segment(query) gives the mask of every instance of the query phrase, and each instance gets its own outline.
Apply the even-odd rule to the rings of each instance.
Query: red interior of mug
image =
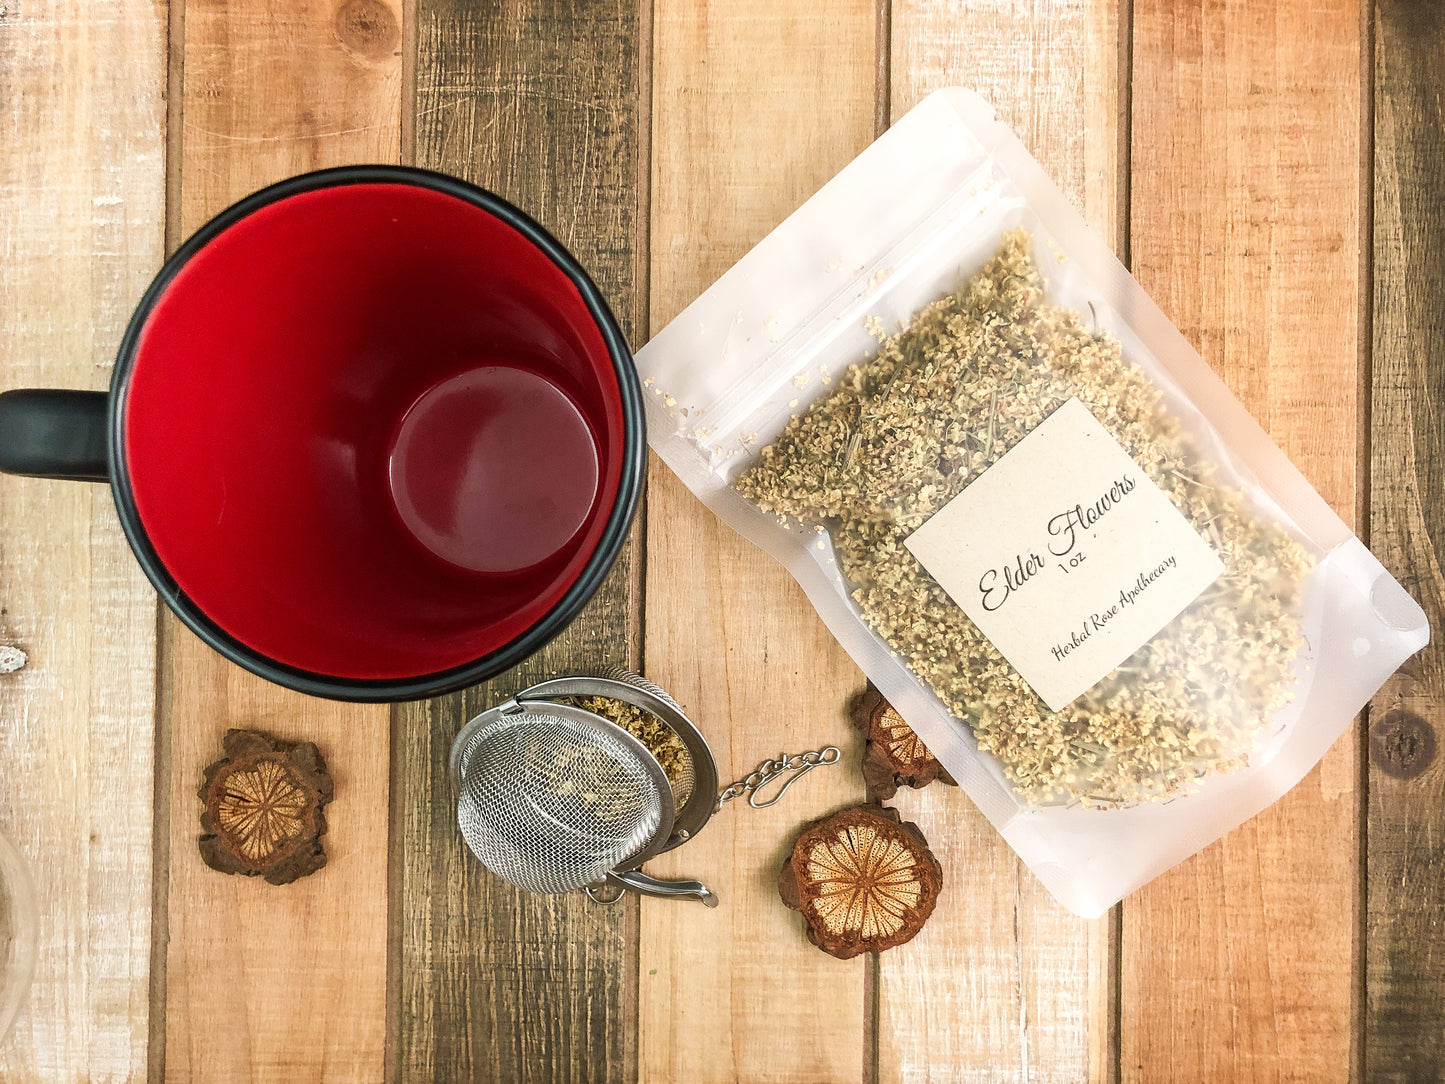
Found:
[[[141,524],[160,560],[183,592],[223,630],[255,651],[289,667],[344,679],[394,679],[430,674],[474,661],[505,645],[537,623],[576,580],[599,542],[618,491],[623,467],[623,410],[616,372],[600,331],[572,280],[524,235],[485,209],[447,193],[402,183],[362,183],[281,197],[230,226],[184,264],[155,305],[141,332],[126,393],[122,451]]]

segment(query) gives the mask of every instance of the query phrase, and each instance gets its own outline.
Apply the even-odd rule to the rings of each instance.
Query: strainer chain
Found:
[[[819,750],[790,755],[785,753],[774,759],[765,760],[759,767],[744,778],[728,785],[719,794],[715,809],[720,809],[723,804],[746,795],[750,806],[759,810],[774,805],[797,780],[817,766],[836,763],[842,757],[839,747],[830,745]],[[790,773],[795,773],[783,782],[774,795],[766,801],[757,801],[760,791]]]

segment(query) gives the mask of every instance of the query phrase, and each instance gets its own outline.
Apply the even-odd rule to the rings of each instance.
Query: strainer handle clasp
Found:
[[[585,887],[586,894],[597,903],[616,903],[626,891],[662,898],[695,900],[710,908],[718,907],[718,897],[699,881],[691,880],[662,880],[637,871],[613,872],[608,874],[605,881]]]

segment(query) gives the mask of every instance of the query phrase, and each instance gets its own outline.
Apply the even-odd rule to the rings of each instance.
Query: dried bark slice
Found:
[[[259,731],[229,729],[223,741],[224,758],[210,765],[198,793],[204,805],[201,821],[200,854],[208,866],[221,872],[264,877],[270,884],[287,884],[322,868],[327,862],[322,840],[327,828],[323,807],[333,796],[333,783],[317,747],[310,742],[286,742]]]
[[[937,759],[902,717],[870,682],[865,690],[855,697],[850,707],[851,721],[865,737],[865,753],[862,765],[862,774],[870,795],[884,801],[892,797],[900,786],[918,789],[936,780],[951,786],[957,785]]]
[[[933,911],[941,885],[942,870],[917,825],[902,820],[896,810],[870,806],[846,809],[805,827],[779,873],[779,891],[784,903],[805,916],[810,942],[841,960],[867,952],[877,952],[909,942],[919,931]]]

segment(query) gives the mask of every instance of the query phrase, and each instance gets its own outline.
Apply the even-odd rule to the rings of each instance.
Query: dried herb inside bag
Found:
[[[971,730],[981,749],[997,757],[1014,789],[1033,803],[1109,808],[1168,798],[1189,791],[1205,776],[1242,768],[1262,738],[1266,721],[1290,699],[1302,637],[1298,606],[1310,557],[1289,534],[1257,513],[1240,492],[1215,480],[1212,466],[1180,429],[1156,385],[1123,357],[1119,342],[1076,311],[1048,304],[1026,231],[1007,233],[995,258],[957,291],[920,311],[905,331],[883,339],[875,356],[846,370],[834,389],[797,416],[734,486],[765,512],[827,529],[858,612]],[[904,546],[904,540],[1066,401],[1077,397],[1217,552],[1226,571],[1175,620],[1093,688],[1057,713],[1046,705]]]

